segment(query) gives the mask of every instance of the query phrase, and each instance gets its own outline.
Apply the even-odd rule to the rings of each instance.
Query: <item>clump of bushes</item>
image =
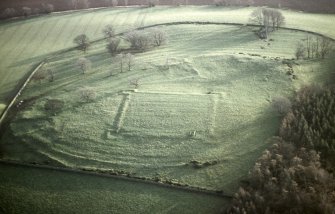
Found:
[[[64,106],[64,101],[57,99],[49,99],[45,102],[44,109],[48,112],[52,113],[50,114],[55,114],[61,112]]]
[[[210,166],[215,165],[219,162],[216,160],[202,162],[195,160],[191,160],[193,161],[190,161],[188,165],[190,165],[194,168],[198,169]]]
[[[96,91],[92,88],[88,87],[83,88],[79,89],[79,92],[81,100],[85,102],[92,102],[96,99],[97,95]]]
[[[277,110],[279,114],[284,115],[288,113],[291,109],[292,105],[291,102],[288,98],[280,96],[279,96],[272,99],[272,107],[276,110]]]

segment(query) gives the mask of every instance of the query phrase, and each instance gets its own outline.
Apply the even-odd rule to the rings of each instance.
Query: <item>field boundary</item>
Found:
[[[0,130],[2,125],[5,120],[6,116],[14,104],[17,99],[20,95],[36,72],[45,64],[45,61],[42,61],[36,66],[27,78],[19,89],[18,91],[11,101],[6,107],[4,111],[2,113],[0,119]]]
[[[111,178],[137,183],[142,183],[154,185],[166,188],[171,188],[176,189],[187,192],[193,192],[191,193],[210,195],[225,198],[233,198],[233,196],[225,193],[221,191],[210,190],[199,187],[180,185],[172,183],[165,183],[156,181],[143,177],[138,177],[126,175],[114,174],[104,173],[97,171],[87,169],[83,168],[84,169],[78,169],[63,167],[59,167],[47,165],[34,164],[30,163],[23,163],[18,161],[4,160],[0,160],[0,164],[9,165],[21,166],[22,167],[39,169],[56,171],[68,173],[74,173],[78,174],[96,176],[100,177]]]

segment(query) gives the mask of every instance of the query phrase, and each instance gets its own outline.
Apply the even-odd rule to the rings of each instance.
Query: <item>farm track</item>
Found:
[[[0,164],[7,165],[12,165],[24,167],[29,168],[33,168],[37,169],[57,171],[61,172],[70,173],[74,173],[78,174],[102,177],[118,179],[130,182],[136,182],[134,183],[140,182],[146,184],[155,185],[160,187],[177,189],[178,190],[189,192],[197,194],[202,194],[215,196],[225,198],[231,198],[234,196],[220,192],[200,188],[200,187],[187,186],[183,186],[176,184],[171,184],[160,182],[158,182],[141,177],[137,177],[129,175],[117,175],[97,172],[89,170],[58,167],[47,165],[42,165],[26,163],[18,162],[16,161],[0,160]]]

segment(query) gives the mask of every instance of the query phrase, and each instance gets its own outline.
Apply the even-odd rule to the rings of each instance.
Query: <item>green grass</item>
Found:
[[[0,213],[7,213],[82,213],[123,213],[121,214],[133,213],[220,213],[220,210],[228,205],[229,200],[214,196],[197,194],[148,184],[126,181],[112,178],[108,178],[42,169],[37,169],[10,165],[0,164]]]
[[[160,23],[183,21],[205,21],[224,22],[247,23],[249,15],[255,8],[231,8],[207,6],[191,7],[166,7],[144,8],[129,8],[105,9],[93,11],[82,11],[64,14],[54,14],[46,16],[31,18],[25,20],[7,21],[0,22],[0,68],[1,72],[0,87],[0,102],[6,103],[20,79],[24,77],[35,64],[47,57],[52,53],[73,46],[72,40],[76,35],[85,33],[92,39],[101,38],[101,31],[106,24],[113,24],[116,28],[117,32],[122,32],[143,26]],[[286,26],[291,27],[318,32],[329,36],[335,38],[335,29],[331,27],[335,20],[335,15],[313,14],[309,14],[292,11],[283,11],[286,18]]]
[[[1,103],[0,104],[0,112],[3,112],[5,110],[6,106],[5,104]]]
[[[275,40],[268,43],[258,39],[249,27],[243,27],[208,25],[178,25],[164,28],[169,36],[169,44],[145,52],[135,54],[135,64],[131,71],[118,74],[119,66],[105,50],[105,42],[96,43],[85,56],[93,61],[92,69],[85,75],[81,74],[74,62],[83,54],[74,50],[51,60],[47,66],[55,70],[55,81],[51,83],[46,81],[30,83],[20,99],[33,99],[29,107],[21,111],[11,124],[12,133],[7,133],[3,140],[4,158],[26,161],[43,162],[48,159],[53,164],[61,164],[71,167],[79,167],[123,170],[140,176],[176,179],[182,183],[233,193],[239,185],[238,180],[246,176],[255,161],[268,145],[265,139],[276,134],[280,117],[269,107],[271,98],[278,95],[290,95],[303,83],[326,80],[329,68],[322,72],[310,72],[309,68],[320,66],[320,61],[299,61],[300,70],[296,69],[299,80],[293,81],[286,74],[288,67],[282,63],[283,59],[293,57],[296,44],[306,37],[305,33],[288,30],[279,30],[270,36]],[[44,111],[44,104],[49,97],[65,100],[65,106],[62,112],[53,116]],[[78,90],[85,86],[93,87],[98,94],[96,101],[87,104],[80,100]],[[202,162],[217,160],[218,164],[200,169],[195,169],[188,164],[194,160]],[[140,78],[140,86],[137,92],[131,92],[134,86],[129,85],[129,80]],[[196,131],[196,137],[189,136],[190,131]],[[127,44],[123,43],[123,48],[127,48]]]

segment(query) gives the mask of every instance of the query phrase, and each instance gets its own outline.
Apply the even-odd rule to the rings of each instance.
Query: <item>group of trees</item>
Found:
[[[314,36],[308,35],[305,39],[305,43],[298,43],[295,54],[297,59],[308,58],[308,59],[315,58],[320,58],[324,59],[326,56],[330,54],[333,49],[333,42],[328,38],[321,36]]]
[[[286,115],[283,120],[278,137],[271,138],[272,147],[264,152],[262,156],[256,163],[244,185],[234,196],[232,207],[226,212],[231,213],[317,213],[331,214],[334,213],[335,201],[335,180],[333,176],[335,165],[335,92],[335,88],[324,88],[316,86],[309,86],[300,90],[296,96],[291,110]]]
[[[251,13],[250,20],[251,22],[261,26],[261,27],[258,33],[259,37],[263,39],[267,39],[269,32],[275,31],[276,30],[284,24],[285,20],[285,18],[279,10],[267,8],[258,8]]]
[[[106,49],[111,54],[113,62],[119,63],[120,67],[120,72],[123,72],[126,68],[129,72],[134,64],[134,56],[131,52],[135,51],[144,51],[148,49],[153,46],[160,46],[166,43],[167,39],[166,32],[159,28],[154,28],[147,31],[143,30],[139,30],[133,31],[127,33],[122,37],[117,37],[115,33],[114,27],[111,25],[107,25],[102,31],[103,34],[108,43],[107,42]],[[85,55],[91,44],[89,39],[86,34],[81,34],[74,38],[74,42],[79,50],[83,51]],[[87,58],[83,57],[78,59],[76,63],[79,68],[83,74],[91,68],[91,62]],[[120,44],[123,39],[130,44],[130,49],[128,49],[129,52],[127,53],[120,49]],[[113,74],[111,70],[111,75]]]
[[[33,15],[46,14],[50,13],[54,11],[54,6],[51,4],[46,3],[42,3],[40,8],[32,8],[25,6],[23,7],[19,10],[12,8],[7,8],[3,11],[0,14],[0,18],[6,19],[4,18],[10,18],[14,17],[23,16],[25,17]]]

